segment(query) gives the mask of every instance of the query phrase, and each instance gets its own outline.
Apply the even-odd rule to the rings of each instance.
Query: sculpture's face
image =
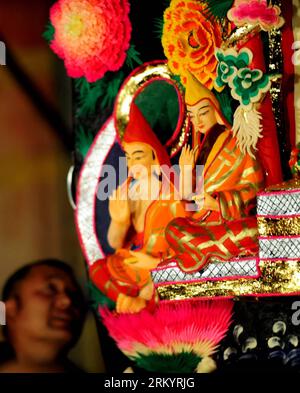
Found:
[[[204,99],[198,103],[192,106],[188,105],[187,106],[188,111],[193,125],[196,132],[206,133],[209,130],[216,124],[218,124],[216,111],[210,100]]]
[[[148,145],[144,143],[135,142],[131,143],[123,143],[123,147],[125,152],[127,163],[129,176],[131,176],[135,179],[139,179],[147,177],[150,177],[154,169],[154,166],[158,164],[155,154],[152,148]]]

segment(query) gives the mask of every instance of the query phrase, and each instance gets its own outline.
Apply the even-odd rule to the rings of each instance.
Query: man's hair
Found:
[[[2,293],[2,300],[5,302],[15,294],[17,286],[26,278],[33,268],[41,266],[47,266],[59,269],[65,272],[71,276],[76,284],[77,286],[77,282],[72,268],[66,263],[57,259],[45,259],[43,260],[39,260],[25,265],[13,273],[7,280],[4,286]],[[79,284],[78,287],[79,289]]]

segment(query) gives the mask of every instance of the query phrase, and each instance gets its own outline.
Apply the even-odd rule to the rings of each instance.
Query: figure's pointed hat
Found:
[[[158,161],[160,165],[166,165],[171,166],[170,159],[165,148],[163,146],[155,134],[147,121],[137,106],[134,102],[132,102],[130,112],[129,119],[122,142],[129,143],[137,142],[147,144],[153,149],[156,154]]]
[[[221,111],[220,104],[218,100],[212,92],[212,91],[199,82],[197,78],[188,71],[186,75],[187,79],[185,95],[185,101],[188,106],[193,106],[205,99],[209,100],[213,105],[221,118],[224,124],[227,128],[231,128],[228,122],[225,118]]]
[[[190,105],[191,106],[196,104],[202,100],[204,99],[208,99],[212,101],[212,102],[216,108],[220,109],[220,106],[218,101],[213,93],[196,79],[188,70],[186,76],[187,80],[185,98],[186,104]]]

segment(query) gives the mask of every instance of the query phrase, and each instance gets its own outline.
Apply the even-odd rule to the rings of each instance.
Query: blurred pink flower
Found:
[[[226,333],[231,322],[233,302],[225,300],[215,300],[211,302],[207,301],[193,299],[188,301],[179,301],[172,303],[160,303],[153,312],[145,309],[138,313],[132,314],[117,314],[104,308],[99,309],[102,320],[108,330],[110,335],[116,342],[119,348],[128,356],[134,358],[142,354],[146,355],[150,353],[165,354],[175,354],[184,351],[198,351],[201,355],[210,356]]]
[[[263,30],[267,31],[274,28],[278,28],[282,27],[284,23],[284,19],[280,16],[281,12],[280,8],[277,6],[268,5],[266,0],[236,0],[232,9],[230,9],[227,15],[229,20],[233,21],[235,25],[239,27],[246,24],[259,24]]]
[[[78,78],[84,76],[88,82],[93,82],[103,77],[107,71],[117,71],[123,64],[125,60],[131,34],[131,26],[129,18],[129,5],[128,0],[59,0],[51,7],[50,14],[50,20],[55,29],[54,38],[50,44],[51,49],[64,61],[67,72],[70,77]]]

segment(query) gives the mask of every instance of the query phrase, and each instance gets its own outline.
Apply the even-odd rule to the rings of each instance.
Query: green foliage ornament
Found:
[[[260,101],[262,97],[270,88],[271,84],[269,76],[260,71],[262,70],[245,68],[241,69],[237,72],[235,77],[229,80],[229,86],[232,88],[231,93],[233,97],[240,102],[243,106],[247,106]]]
[[[215,83],[217,91],[225,86],[236,75],[237,71],[250,65],[252,61],[253,56],[251,51],[245,48],[238,53],[233,49],[229,49],[225,50],[219,49],[216,50],[216,57],[219,63],[217,69],[217,77]]]

